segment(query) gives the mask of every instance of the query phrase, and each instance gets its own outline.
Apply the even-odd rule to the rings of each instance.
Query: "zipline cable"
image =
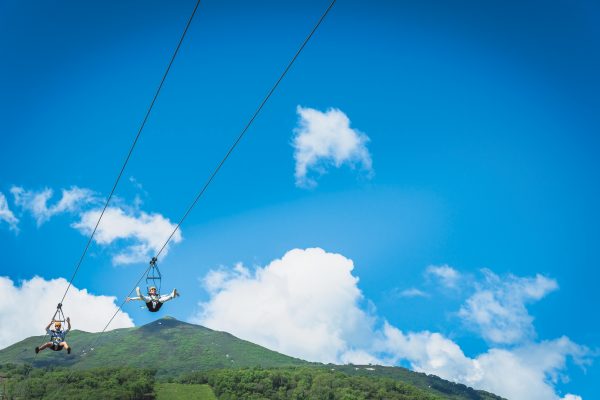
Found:
[[[304,41],[279,78],[262,101],[252,116],[228,151],[206,182],[177,225],[154,258],[158,258],[182,224],[219,171],[254,121],[264,106],[292,66],[310,39],[316,31],[337,0],[332,0],[332,1]]]
[[[165,248],[205,191],[230,155],[241,140],[249,128],[284,77],[290,69],[308,42],[314,34],[336,2],[338,0],[332,0],[331,2],[318,21],[301,45],[278,79],[272,87],[241,132],[211,175],[193,201],[181,219],[164,244],[153,259],[155,261]],[[124,300],[110,319],[94,343],[94,347],[97,344],[101,337],[117,315],[121,310],[126,301]],[[141,276],[134,287],[130,291],[127,297],[134,292],[135,289],[144,278],[150,269],[151,264]]]
[[[90,350],[93,351],[96,346],[107,329],[114,319],[122,309],[122,308],[127,301],[127,298],[132,294],[142,281],[146,275],[150,270],[152,266],[150,264],[148,267],[140,277],[134,286],[126,296],[125,300],[122,301],[117,310],[112,316],[105,326],[96,339],[90,347]],[[85,353],[84,349],[81,354]]]
[[[90,351],[94,351],[94,349],[99,342],[101,338],[110,324],[119,312],[117,311],[111,318],[104,328],[93,342],[91,346],[89,346]],[[137,282],[132,290],[128,294],[126,298],[130,296],[143,279],[146,274],[149,272],[152,266],[151,263],[144,273]],[[72,368],[66,378],[66,382],[69,383],[74,371]],[[79,355],[81,357],[86,355],[86,349],[82,349]],[[119,306],[118,310],[120,310],[127,301],[128,300],[124,300]]]
[[[177,56],[191,24],[202,0],[197,0],[176,47],[149,106],[130,148],[111,190],[93,230],[80,257],[75,269],[70,279],[67,287],[62,297],[52,318],[53,321],[60,309],[62,313],[62,305],[80,268],[89,248],[100,223],[114,194],[114,193],[128,163],[144,128],[172,66]],[[44,342],[47,335],[44,336]],[[34,361],[37,356],[37,352],[36,354]]]
[[[90,246],[94,236],[103,217],[119,182],[135,148],[161,90],[178,53],[189,28],[199,6],[202,0],[197,0],[194,8],[189,18],[175,50],[165,71],[153,98],[148,108],[144,118],[140,126],[119,173],[114,183],[100,215],[90,236],[67,287],[59,305],[61,305],[66,297],[69,290],[80,268],[84,258]]]

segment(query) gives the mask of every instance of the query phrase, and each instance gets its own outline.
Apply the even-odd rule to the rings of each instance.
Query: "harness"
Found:
[[[50,335],[49,339],[51,344],[50,349],[55,351],[59,351],[63,349],[63,345],[60,344],[65,341],[68,330],[66,331],[61,329],[57,330],[51,330],[48,325],[47,330],[50,330],[46,333]],[[60,322],[62,328],[67,321],[62,310],[62,303],[57,304],[57,309],[52,319],[52,322]]]
[[[159,301],[159,296],[150,296],[152,300],[150,302],[146,302],[146,305],[149,311],[152,312],[157,312],[162,306],[164,304]]]

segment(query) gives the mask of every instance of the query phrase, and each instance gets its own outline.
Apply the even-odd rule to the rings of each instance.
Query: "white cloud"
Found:
[[[200,311],[192,320],[213,329],[224,330],[243,338],[289,355],[326,362],[338,362],[351,356],[352,345],[369,338],[370,317],[358,307],[363,296],[357,286],[358,279],[352,275],[353,262],[338,254],[328,253],[318,248],[304,250],[298,249],[292,250],[263,268],[258,268],[253,274],[238,265],[236,271],[227,272],[220,270],[209,273],[203,282],[213,297],[209,302],[200,304]]]
[[[29,336],[45,334],[44,328],[48,324],[56,309],[57,304],[67,287],[68,283],[64,278],[46,280],[40,277],[35,277],[30,280],[22,281],[17,285],[10,279],[6,277],[0,277],[0,293],[2,293],[2,302],[0,302],[0,319],[5,329],[0,330],[0,348],[4,348]],[[95,332],[101,331],[104,327],[108,318],[118,309],[115,303],[116,298],[112,296],[94,295],[85,290],[71,286],[68,297],[63,305],[64,315],[71,318],[73,329]],[[112,323],[110,329],[129,327],[135,326],[127,313],[119,313]]]
[[[10,229],[18,233],[19,230],[18,227],[19,220],[9,208],[8,203],[4,194],[0,192],[0,221],[4,221],[8,224]]]
[[[426,270],[426,274],[433,276],[440,281],[440,283],[449,288],[456,288],[461,278],[461,276],[459,272],[446,264],[439,266],[430,265]]]
[[[581,396],[571,394],[567,394],[560,400],[583,400]]]
[[[445,379],[458,382],[514,400],[559,400],[554,387],[561,372],[565,370],[567,359],[571,358],[580,363],[585,362],[584,358],[590,351],[574,343],[565,337],[549,341],[527,345],[510,350],[494,348],[473,358],[467,357],[456,343],[438,333],[422,332],[405,334],[396,328],[386,323],[384,327],[382,338],[377,348],[385,354],[384,359],[394,364],[401,360],[408,360],[414,370],[439,376]],[[563,399],[576,400],[578,396],[571,395]]]
[[[66,212],[75,212],[81,209],[81,207],[97,201],[97,199],[91,190],[79,188],[74,186],[69,189],[62,189],[62,194],[60,199],[53,205],[48,206],[48,201],[52,198],[54,193],[52,189],[46,188],[40,191],[28,191],[21,187],[11,187],[11,192],[14,196],[15,202],[18,206],[32,213],[38,225],[39,226],[46,222],[55,215]]]
[[[535,338],[535,331],[533,325],[533,318],[526,309],[526,304],[540,299],[550,292],[555,290],[559,287],[556,281],[539,274],[532,278],[524,277],[518,277],[511,275],[502,279],[489,270],[483,270],[485,278],[483,282],[477,284],[477,288],[474,294],[468,298],[461,308],[458,315],[473,329],[477,332],[486,340],[492,343],[503,344],[511,344],[520,343]]]
[[[386,362],[395,365],[404,360],[408,360],[416,371],[437,375],[444,378],[472,385],[476,374],[476,368],[474,362],[465,356],[461,349],[457,344],[438,333],[433,333],[426,331],[406,334],[386,322],[380,335],[380,341],[375,345],[375,349],[383,354]]]
[[[366,146],[369,139],[366,135],[350,127],[350,120],[341,110],[332,108],[323,113],[315,109],[298,106],[297,111],[300,117],[299,124],[294,130],[295,136],[293,140],[294,156],[296,162],[295,171],[296,186],[305,187],[311,187],[316,186],[316,181],[308,176],[311,170],[319,174],[325,173],[326,166],[332,165],[338,168],[344,164],[354,167],[358,165],[364,169],[368,174],[372,174],[372,165],[371,156]]]
[[[147,261],[158,252],[176,226],[161,214],[153,213],[138,212],[117,207],[108,207],[94,237],[95,242],[102,245],[108,245],[118,241],[125,246],[113,258],[113,264],[128,264]],[[71,225],[83,234],[88,235],[92,233],[102,210],[90,210],[82,213],[79,221]],[[179,229],[173,236],[170,243],[178,243],[183,239]],[[167,255],[168,247],[163,251],[163,255]]]
[[[117,253],[112,257],[113,264],[130,264],[149,260],[162,246],[176,226],[167,218],[157,213],[148,213],[140,211],[141,199],[136,196],[133,206],[118,198],[113,198],[112,205],[107,208],[94,237],[96,243],[102,245],[116,245],[113,249]],[[90,235],[96,225],[102,210],[102,201],[94,192],[88,189],[75,187],[61,190],[61,198],[53,204],[49,204],[54,192],[49,188],[39,191],[31,191],[14,185],[11,190],[17,205],[31,213],[39,226],[46,222],[54,216],[61,213],[67,213],[78,218],[71,226],[84,235]],[[170,244],[177,243],[183,240],[179,229],[174,235]],[[141,190],[141,186],[132,176],[129,180]],[[169,249],[168,245],[162,254],[166,255]],[[0,197],[0,213],[2,204]]]
[[[492,348],[474,357],[466,356],[458,344],[439,333],[425,331],[405,333],[386,322],[379,328],[374,314],[361,307],[363,297],[358,285],[358,278],[353,275],[353,262],[339,254],[328,253],[319,248],[290,250],[281,258],[252,272],[238,263],[234,269],[219,268],[208,273],[202,281],[210,296],[209,301],[199,304],[199,311],[191,320],[213,329],[222,330],[280,352],[312,361],[343,363],[400,365],[408,362],[413,369],[491,392],[514,400],[560,400],[555,390],[556,383],[563,380],[568,358],[579,364],[585,363],[589,350],[572,342],[566,337],[543,342],[524,344],[510,349]],[[537,286],[515,277],[513,283],[530,296],[541,298],[551,285],[541,283]],[[578,400],[578,396],[570,395],[562,400]],[[456,271],[446,266],[441,271]]]
[[[238,278],[250,278],[250,271],[240,263],[236,263],[232,271],[222,266],[215,270],[210,270],[202,280],[202,284],[207,291],[212,294],[217,294],[221,290],[225,288],[228,281]]]

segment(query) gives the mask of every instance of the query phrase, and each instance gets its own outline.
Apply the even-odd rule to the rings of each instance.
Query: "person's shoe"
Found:
[[[38,354],[40,350],[39,347],[35,347],[35,353]]]
[[[177,290],[178,289],[174,289],[172,293],[172,297],[179,297],[180,295]]]
[[[71,348],[70,346],[67,350],[67,353],[70,354],[71,352]]]

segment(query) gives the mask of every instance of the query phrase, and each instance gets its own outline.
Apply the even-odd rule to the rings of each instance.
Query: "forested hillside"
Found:
[[[76,331],[68,335],[68,340],[74,349],[73,353],[44,351],[36,357],[33,349],[42,342],[43,337],[32,337],[0,351],[0,370],[11,398],[30,399],[44,398],[119,399],[152,399],[161,393],[193,393],[202,384],[208,384],[219,399],[257,398],[270,399],[449,399],[491,400],[499,397],[439,378],[398,367],[339,365],[311,363],[275,352],[225,333],[166,317],[141,327],[114,330],[99,338],[97,334]],[[157,382],[183,385],[179,391],[176,386],[163,386],[163,390],[157,390]]]

